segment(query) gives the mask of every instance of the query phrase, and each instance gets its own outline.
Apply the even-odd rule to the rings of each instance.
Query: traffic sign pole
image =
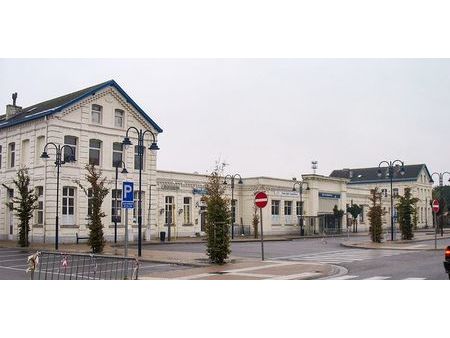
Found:
[[[262,208],[260,208],[260,216],[261,232],[261,249],[262,257],[262,261],[264,261],[264,246],[263,229],[263,223],[262,212]]]
[[[267,205],[268,199],[267,194],[263,192],[259,192],[255,194],[255,204],[260,210],[260,214],[261,234],[261,249],[262,261],[264,261],[264,244],[263,229],[263,225],[262,208],[263,208]]]
[[[435,249],[437,249],[437,219],[436,214],[438,213],[434,212],[433,211],[434,216],[435,232]]]

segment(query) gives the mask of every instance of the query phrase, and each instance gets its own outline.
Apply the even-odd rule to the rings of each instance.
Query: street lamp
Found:
[[[310,190],[308,183],[302,181],[298,182],[294,179],[293,189],[291,190],[296,191],[296,185],[298,185],[299,191],[299,200],[300,206],[299,204],[300,212],[299,218],[300,234],[301,236],[304,235],[303,228],[303,203],[302,199],[303,189],[303,185],[306,184],[306,189],[307,191]]]
[[[443,181],[444,177],[446,174],[450,176],[450,172],[445,172],[439,173],[435,172],[432,174],[432,178],[435,175],[437,175],[439,179],[439,186],[442,187],[444,186]],[[449,181],[450,183],[450,178]]]
[[[129,131],[132,130],[136,131],[138,138],[138,147],[139,169],[139,180],[138,203],[138,256],[140,257],[142,253],[142,208],[141,210],[142,202],[142,170],[143,166],[144,146],[144,138],[146,133],[151,133],[153,140],[148,150],[160,150],[156,142],[155,134],[151,130],[146,130],[138,129],[134,127],[129,127],[126,133],[126,135],[122,143],[126,147],[132,145],[132,143],[129,138]]]
[[[117,161],[114,163],[115,171],[115,198],[114,196],[115,201],[114,216],[113,214],[114,220],[114,243],[117,243],[117,221],[118,217],[117,212],[119,208],[117,204],[118,186],[117,188],[118,176],[118,170],[123,164],[123,168],[121,172],[123,174],[127,174],[128,172],[125,165],[124,161]]]
[[[382,176],[381,164],[387,164],[388,168],[388,173],[390,180],[391,204],[391,241],[395,240],[394,239],[394,218],[393,197],[393,178],[395,166],[397,164],[401,164],[400,173],[403,176],[405,173],[404,162],[400,160],[396,160],[392,161],[383,161],[379,164],[377,173],[378,177]]]
[[[57,145],[52,142],[48,142],[45,146],[42,153],[40,157],[41,158],[46,160],[50,158],[47,152],[47,148],[50,144],[55,147],[56,154],[56,158],[55,163],[57,170],[57,188],[56,207],[55,230],[55,250],[58,250],[59,234],[59,177],[60,169],[61,165],[66,163],[63,152],[64,152],[64,149],[70,149],[71,154],[67,158],[68,162],[75,161],[75,156],[74,151],[72,147],[67,145]]]
[[[234,230],[235,214],[235,210],[234,191],[234,181],[237,176],[239,177],[238,185],[239,184],[243,184],[243,182],[240,174],[236,174],[232,175],[229,174],[224,177],[224,181],[223,184],[226,185],[227,185],[227,178],[229,178],[231,182],[232,197],[231,202],[232,210],[231,225],[232,239],[234,239]]]

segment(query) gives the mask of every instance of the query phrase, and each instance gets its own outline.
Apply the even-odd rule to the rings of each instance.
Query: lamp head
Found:
[[[380,177],[382,176],[382,172],[380,167],[377,172],[377,176]]]
[[[45,151],[41,154],[40,158],[45,159],[49,159],[49,156],[47,152]]]
[[[121,172],[123,174],[128,174],[128,172],[126,168],[124,167]]]
[[[243,184],[243,182],[241,178],[240,178],[238,182],[238,184]]]
[[[403,165],[402,166],[400,170],[400,173],[403,177],[405,173],[405,169]]]
[[[125,137],[122,143],[124,147],[131,146],[132,144],[132,143],[129,138],[130,137]]]
[[[296,191],[295,185],[292,189],[292,191],[296,192],[294,191]]]
[[[227,185],[227,183],[226,178],[223,182],[223,185]]]
[[[156,142],[152,142],[151,147],[150,145],[149,150],[159,150],[160,148],[158,146]]]

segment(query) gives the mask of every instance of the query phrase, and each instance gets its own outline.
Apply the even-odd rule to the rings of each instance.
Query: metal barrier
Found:
[[[114,256],[87,254],[39,251],[28,257],[28,267],[27,271],[30,275],[30,279],[51,280],[111,280],[138,279],[139,265],[139,261],[135,258],[129,258]]]

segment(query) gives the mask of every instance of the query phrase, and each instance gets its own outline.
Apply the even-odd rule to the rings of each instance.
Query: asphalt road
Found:
[[[29,275],[26,274],[28,256],[33,253],[17,248],[0,248],[0,280],[21,280],[30,279]],[[150,273],[160,271],[168,271],[189,268],[185,266],[173,264],[167,264],[147,262],[141,262],[139,269],[139,275],[143,276]]]
[[[347,241],[346,237],[337,237],[324,239],[302,239],[290,241],[269,241],[264,243],[265,259],[315,262],[327,263],[343,267],[349,271],[345,276],[338,277],[338,279],[389,279],[394,280],[413,279],[444,280],[449,278],[444,272],[442,251],[428,251],[359,249],[342,247],[339,243]],[[234,242],[231,247],[233,256],[257,258],[261,257],[261,247],[259,242]],[[166,244],[146,245],[143,249],[196,252],[205,252],[205,243],[185,244],[177,244]],[[367,237],[351,237],[350,242],[367,241]],[[444,240],[438,240],[438,245],[446,245],[450,244],[449,238]],[[434,245],[434,240],[428,242]],[[426,242],[413,243],[422,244]]]

